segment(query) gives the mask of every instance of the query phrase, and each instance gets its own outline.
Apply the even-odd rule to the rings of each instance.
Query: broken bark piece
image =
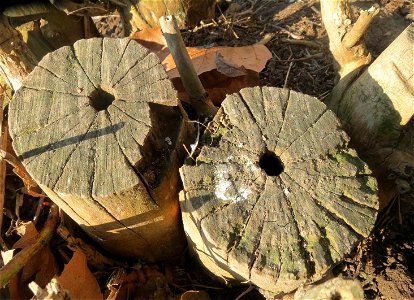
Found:
[[[178,189],[179,183],[178,168],[187,126],[186,117],[180,106],[174,89],[157,57],[134,41],[127,39],[96,38],[77,41],[72,48],[68,46],[46,55],[26,80],[11,102],[9,119],[14,149],[31,175],[53,201],[57,204],[91,236],[101,245],[112,253],[126,257],[155,261],[173,258],[186,247],[179,219]]]
[[[368,236],[374,225],[378,207],[376,182],[366,164],[358,158],[355,151],[347,147],[349,138],[340,128],[340,124],[332,112],[316,98],[284,89],[265,87],[244,88],[239,93],[228,96],[214,120],[210,123],[203,139],[205,143],[194,165],[186,164],[180,170],[184,190],[180,196],[183,221],[190,247],[206,268],[220,277],[241,282],[249,281],[262,290],[280,295],[294,290],[302,284],[315,281],[321,278],[351,250],[357,242]]]

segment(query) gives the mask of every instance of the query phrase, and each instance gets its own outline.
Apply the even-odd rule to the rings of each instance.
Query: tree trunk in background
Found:
[[[13,90],[17,90],[21,86],[24,79],[34,68],[38,62],[37,58],[26,44],[22,41],[21,34],[11,26],[6,17],[0,14],[0,74]]]
[[[340,0],[321,0],[321,8],[322,16],[330,41],[330,49],[334,57],[340,79],[334,88],[326,103],[338,116],[351,139],[352,146],[357,150],[361,158],[369,164],[379,181],[380,195],[380,208],[385,207],[394,195],[410,194],[414,197],[414,51],[414,25],[412,24],[367,68],[372,59],[361,38],[378,9],[374,7],[365,11],[361,11],[357,20],[353,23],[349,15],[348,1]]]
[[[23,40],[37,57],[40,60],[44,55],[61,47],[65,46],[72,45],[78,40],[86,38],[98,37],[99,34],[90,16],[69,15],[50,4],[46,4],[41,7],[43,10],[35,5],[23,7],[19,9],[13,7],[8,9],[5,13],[9,18],[11,25],[17,29],[22,34]],[[32,21],[27,22],[28,19]],[[41,14],[38,13],[40,10]]]
[[[352,142],[359,151],[362,158],[373,168],[380,184],[381,208],[387,205],[394,194],[410,194],[414,196],[414,71],[414,24],[411,24],[360,76],[352,82],[342,94],[342,97],[334,97],[338,94],[335,88],[328,104],[337,114],[342,121],[346,130],[352,138]]]
[[[144,28],[149,28],[158,26],[160,16],[174,15],[176,18],[180,28],[197,25],[202,20],[210,19],[214,17],[215,11],[216,0],[161,0],[157,1],[151,0],[127,0],[127,6],[122,8],[121,13],[125,22],[125,28],[127,35]]]

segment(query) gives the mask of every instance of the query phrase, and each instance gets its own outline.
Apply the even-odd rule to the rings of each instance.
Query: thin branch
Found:
[[[371,63],[372,57],[361,38],[373,18],[376,14],[377,8],[372,8],[368,11],[362,12],[360,17],[354,25],[352,23],[347,0],[320,0],[321,7],[322,19],[329,38],[329,42],[330,50],[335,59],[334,67],[338,72],[341,79],[348,75],[352,76],[361,68]]]
[[[58,215],[58,208],[54,203],[50,209],[48,217],[39,235],[37,240],[31,245],[23,249],[8,262],[4,267],[0,269],[0,288],[4,288],[7,284],[29,261],[33,256],[37,253],[48,243],[52,236],[57,224],[59,218]]]
[[[3,217],[3,212],[5,197],[5,190],[6,168],[6,163],[0,160],[0,248],[5,249],[5,245],[1,238],[1,232]],[[7,137],[6,130],[7,126],[5,126],[3,118],[3,106],[5,90],[0,84],[0,150],[6,149],[7,141]]]
[[[174,16],[169,16],[165,17],[161,17],[159,20],[161,28],[167,42],[167,44],[175,63],[185,89],[189,96],[191,104],[198,114],[203,116],[214,117],[217,111],[217,109],[207,97],[207,93],[203,87],[192,63],[183,41],[181,34]]]
[[[344,36],[343,42],[344,46],[349,49],[350,48],[356,45],[360,40],[368,28],[373,19],[379,12],[379,8],[376,4],[376,6],[372,6],[369,10],[362,10],[357,20],[350,31],[346,33],[345,38]]]
[[[235,300],[239,300],[242,299],[242,298],[253,290],[254,290],[254,289],[253,285],[250,285],[247,289],[240,294]]]
[[[282,62],[295,62],[302,61],[310,59],[321,58],[323,57],[323,54],[321,53],[315,53],[317,54],[309,55],[304,57],[289,59],[284,60],[280,59],[277,59],[273,61]]]
[[[26,192],[30,195],[36,197],[38,197],[47,196],[35,190],[40,189],[38,185],[27,172],[25,168],[21,162],[19,160],[9,153],[2,149],[0,149],[0,161],[4,160],[14,167],[13,172],[22,179],[27,190]]]

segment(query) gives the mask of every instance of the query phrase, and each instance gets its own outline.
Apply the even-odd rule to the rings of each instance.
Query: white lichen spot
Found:
[[[283,193],[285,194],[286,198],[290,193],[289,189],[286,187],[285,187],[283,191]]]
[[[214,177],[215,179],[214,187],[215,185],[215,196],[219,199],[226,201],[237,202],[247,200],[248,196],[252,193],[248,187],[242,186],[238,186],[231,180],[230,169],[227,164],[220,164],[216,166]]]

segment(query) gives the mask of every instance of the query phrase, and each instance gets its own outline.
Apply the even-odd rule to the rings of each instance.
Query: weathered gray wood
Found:
[[[178,193],[179,184],[178,175],[179,159],[186,134],[186,122],[176,97],[176,93],[157,57],[134,41],[127,39],[93,39],[79,41],[72,47],[64,47],[45,56],[15,95],[10,107],[9,119],[14,148],[30,174],[56,203],[102,246],[116,254],[153,261],[172,258],[183,251],[185,244],[179,220]]]
[[[318,280],[334,265],[343,259],[361,238],[367,237],[375,222],[378,207],[376,182],[365,163],[358,158],[355,151],[347,147],[348,138],[342,130],[334,114],[315,98],[288,90],[264,87],[242,89],[239,94],[229,95],[222,105],[222,109],[209,126],[204,137],[205,144],[197,158],[195,165],[187,164],[180,169],[184,190],[180,198],[184,225],[190,245],[201,261],[209,270],[219,276],[240,281],[250,281],[261,289],[277,294],[289,293],[304,283]]]

